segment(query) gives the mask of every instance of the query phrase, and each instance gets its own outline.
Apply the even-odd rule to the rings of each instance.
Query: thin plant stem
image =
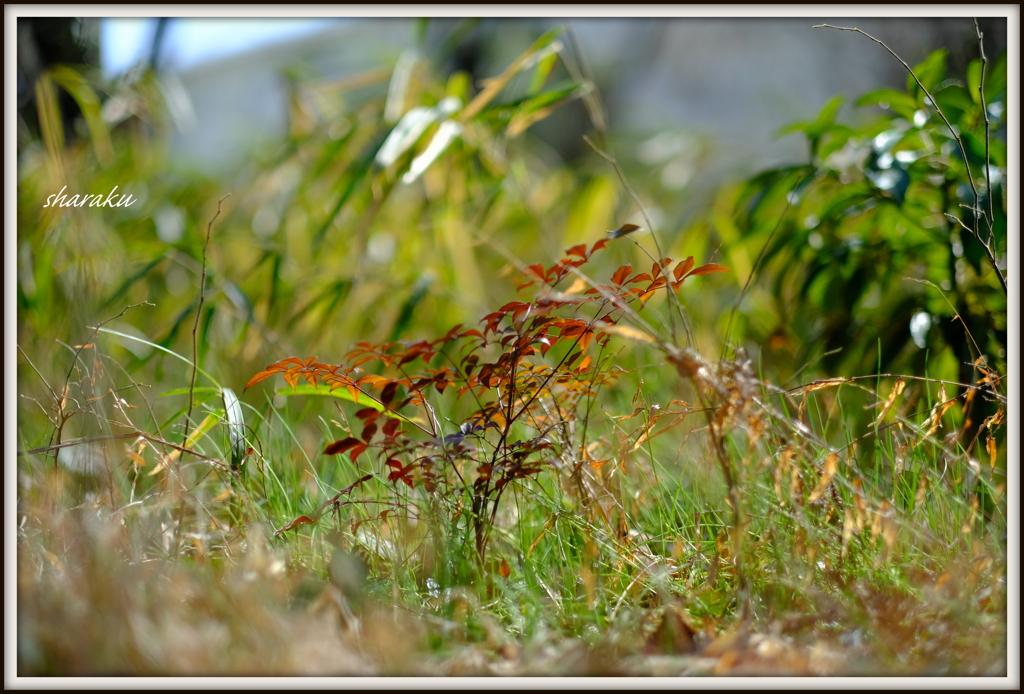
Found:
[[[598,154],[612,165],[625,189],[639,209],[646,223],[653,239],[659,259],[665,257],[656,232],[645,207],[629,183],[620,165],[614,157],[599,147],[588,137],[584,136],[584,141]],[[684,327],[687,334],[688,343],[692,346],[694,342],[691,328],[683,312],[677,296],[671,288],[671,283],[667,283],[671,306],[678,311],[684,322]],[[670,330],[673,342],[676,342],[674,316],[673,312],[669,311]]]
[[[198,370],[198,329],[205,297],[205,283],[207,267],[207,251],[213,223],[220,215],[222,202],[229,197],[230,193],[218,200],[217,211],[208,223],[206,235],[203,247],[201,280],[199,301],[192,332],[193,354],[193,367],[190,384],[189,395],[189,404],[184,424],[184,432],[183,445],[187,444],[190,428],[191,418],[194,405],[194,391]]]
[[[979,88],[979,94],[985,125],[985,146],[986,150],[985,159],[986,190],[988,191],[988,221],[989,243],[991,243],[993,236],[994,212],[992,200],[992,192],[990,172],[990,124],[984,90],[985,84],[985,77],[988,61],[984,48],[983,40],[984,36],[980,29],[977,18],[974,18],[974,22],[979,44],[979,50],[982,67]]]

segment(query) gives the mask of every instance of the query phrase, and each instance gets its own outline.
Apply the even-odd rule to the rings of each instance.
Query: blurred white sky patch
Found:
[[[185,70],[203,63],[316,32],[331,24],[350,20],[331,18],[172,18],[167,26],[160,57],[161,65],[177,70]],[[107,75],[116,75],[149,58],[157,25],[157,18],[104,18],[101,22],[101,67]]]

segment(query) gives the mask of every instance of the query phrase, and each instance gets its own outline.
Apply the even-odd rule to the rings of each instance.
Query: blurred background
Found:
[[[615,132],[663,137],[628,154],[645,163],[673,161],[659,173],[666,186],[680,191],[692,183],[695,171],[685,160],[701,149],[722,173],[742,175],[804,156],[804,145],[796,138],[774,138],[774,132],[791,121],[811,117],[836,93],[855,96],[874,88],[904,84],[906,71],[881,49],[856,36],[811,27],[820,23],[858,27],[883,41],[913,66],[939,45],[950,49],[951,72],[962,72],[977,49],[973,24],[963,18],[807,18],[517,19],[431,19],[424,31],[426,52],[444,57],[444,71],[467,70],[475,81],[500,73],[533,38],[558,25],[571,26],[607,107],[610,126]],[[417,21],[409,19],[52,18],[19,20],[19,106],[31,102],[30,78],[51,63],[66,62],[97,65],[111,78],[144,64],[157,68],[172,86],[168,95],[177,128],[173,149],[175,159],[209,173],[227,176],[262,144],[287,134],[290,75],[334,79],[376,68],[389,69],[417,40]],[[579,101],[555,112],[535,132],[567,161],[587,153],[580,135],[588,130],[586,110]],[[992,55],[1006,48],[1006,19],[981,20]]]

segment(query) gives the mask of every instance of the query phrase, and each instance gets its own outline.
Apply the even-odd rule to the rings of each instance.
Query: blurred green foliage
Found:
[[[823,355],[819,368],[833,376],[874,372],[918,373],[970,382],[971,365],[980,355],[1004,374],[1006,365],[1007,296],[982,244],[989,243],[1004,273],[1007,254],[1006,197],[1006,55],[988,67],[984,85],[986,114],[980,96],[981,60],[972,61],[965,76],[946,76],[946,51],[938,50],[913,69],[965,145],[966,161],[956,138],[913,77],[908,75],[906,92],[886,88],[861,96],[854,104],[881,114],[851,126],[836,121],[844,97],[830,99],[814,121],[793,124],[780,132],[802,134],[808,139],[809,162],[765,171],[744,184],[721,191],[713,217],[727,243],[727,254],[744,248],[752,259],[765,248],[753,296],[763,317],[751,320],[746,337],[768,347],[771,352],[791,355],[795,369]],[[985,161],[990,153],[992,166],[986,178]]]
[[[475,322],[485,307],[513,295],[510,283],[490,280],[515,269],[511,259],[558,254],[564,237],[600,237],[611,220],[592,216],[567,226],[558,209],[578,191],[572,173],[537,158],[523,142],[527,129],[569,101],[588,95],[593,86],[579,76],[557,28],[536,40],[509,68],[474,91],[465,72],[442,77],[437,66],[414,49],[405,52],[395,70],[375,70],[330,81],[291,70],[290,134],[277,148],[260,151],[229,186],[170,164],[168,153],[174,125],[160,74],[137,70],[109,84],[94,69],[60,66],[47,71],[37,85],[42,138],[26,141],[18,156],[18,345],[44,364],[73,356],[54,342],[83,343],[92,327],[130,305],[148,300],[156,306],[135,308],[107,327],[131,334],[181,355],[191,356],[191,332],[198,301],[204,242],[219,199],[231,193],[210,233],[205,301],[198,327],[199,361],[223,385],[237,388],[264,364],[290,354],[341,355],[355,340],[417,338],[458,321]],[[180,376],[165,378],[166,353],[135,340],[116,338],[109,355],[141,381],[164,389],[181,386]],[[50,194],[106,194],[116,186],[138,202],[124,208],[43,208]],[[82,107],[81,137],[65,143],[57,96],[64,89]],[[36,379],[22,362],[23,384]],[[26,423],[25,432],[47,429]]]
[[[333,359],[357,340],[420,339],[479,316],[514,297],[510,276],[519,264],[554,257],[571,244],[597,240],[637,210],[603,160],[575,168],[554,160],[529,135],[528,128],[570,100],[583,98],[602,142],[607,142],[600,105],[557,29],[541,37],[501,74],[473,88],[466,72],[442,76],[440,58],[409,49],[395,67],[329,80],[291,71],[290,134],[276,147],[260,151],[229,185],[168,165],[172,121],[160,75],[151,71],[132,72],[110,84],[88,68],[53,67],[36,85],[42,137],[21,146],[18,174],[18,344],[27,354],[69,365],[72,354],[53,341],[74,345],[96,324],[141,301],[156,306],[134,308],[109,326],[183,355],[190,355],[203,245],[218,199],[231,192],[210,234],[205,301],[198,326],[199,362],[222,385],[236,388],[267,363],[295,353]],[[721,188],[696,222],[664,222],[665,247],[672,256],[720,259],[736,273],[686,288],[681,297],[696,329],[698,348],[715,350],[723,335],[757,355],[765,374],[782,383],[808,364],[831,376],[885,372],[922,373],[969,382],[972,362],[981,355],[1005,373],[1006,299],[979,239],[963,227],[974,228],[972,180],[980,195],[981,232],[999,259],[1006,256],[1006,56],[989,66],[983,82],[991,137],[979,97],[981,62],[971,63],[963,79],[945,76],[945,52],[937,51],[914,70],[963,139],[968,159],[912,77],[905,91],[880,89],[855,101],[878,115],[853,126],[839,123],[842,96],[829,101],[815,120],[783,129],[808,138],[809,163],[764,172],[743,183]],[[119,337],[109,355],[138,380],[164,390],[181,387],[181,376],[165,374],[166,352]],[[107,193],[116,186],[139,202],[123,209],[42,208],[47,196],[66,187],[68,194]],[[80,104],[79,137],[66,144],[56,96],[65,91]],[[608,266],[645,261],[639,247],[623,244],[609,250]],[[641,194],[676,217],[680,208],[669,189]],[[991,158],[991,197],[983,165],[988,147]],[[735,298],[750,274],[754,278],[741,303]],[[637,175],[636,162],[624,161],[628,176]],[[24,432],[46,430],[40,418]],[[35,379],[21,362],[19,378]],[[35,405],[22,414],[39,418]]]

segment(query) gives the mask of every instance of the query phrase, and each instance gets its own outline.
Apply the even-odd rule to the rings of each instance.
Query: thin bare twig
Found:
[[[17,453],[17,457],[55,451],[63,448],[97,442],[117,440],[142,438],[152,443],[168,447],[193,456],[199,459],[227,467],[222,459],[204,455],[191,448],[173,443],[139,430],[123,434],[115,434],[69,440],[64,442]]]
[[[192,332],[193,351],[192,370],[189,392],[189,404],[184,423],[184,431],[182,447],[186,447],[189,441],[191,420],[194,403],[194,390],[199,368],[198,341],[198,328],[201,318],[203,305],[205,298],[205,283],[207,267],[207,251],[212,229],[213,222],[220,216],[222,203],[231,193],[218,200],[217,211],[208,223],[206,235],[203,247],[200,295]],[[185,510],[185,496],[183,495],[180,501],[174,526],[176,554],[181,548],[181,536]],[[181,463],[187,451],[183,448],[177,462],[177,483],[181,484]],[[187,495],[187,487],[183,486],[183,490]]]
[[[659,259],[665,257],[653,225],[645,207],[629,183],[615,157],[601,149],[589,137],[583,136],[584,141],[598,154],[612,165],[625,189],[639,209],[646,223],[653,239]],[[687,335],[688,343],[691,347],[694,343],[692,330],[680,304],[677,296],[668,284],[669,301],[682,317]],[[670,309],[669,313],[670,327],[673,343],[676,339],[675,332],[674,314]]]
[[[563,59],[563,63],[566,67],[575,81],[580,83],[587,82],[594,86],[582,97],[591,120],[600,137],[602,144],[606,143],[607,129],[607,118],[594,77],[584,54],[575,34],[573,27],[569,25],[566,30],[574,54],[579,61],[578,69],[574,62],[565,60],[561,53],[559,54]]]
[[[726,347],[731,335],[731,330],[735,314],[746,295],[752,282],[769,247],[774,237],[792,206],[791,196],[795,195],[798,188],[806,177],[802,175],[794,185],[791,195],[787,196],[787,204],[776,224],[765,243],[745,283],[743,288],[730,313],[729,319],[726,332],[726,340],[723,344],[721,358],[724,359]]]
[[[18,345],[18,350],[26,360],[31,367],[39,377],[49,391],[54,400],[57,401],[58,397],[44,376],[34,364],[31,359],[23,349]]]
[[[53,443],[55,439],[58,445],[61,441],[62,431],[65,423],[74,412],[65,414],[63,402],[67,395],[71,377],[79,358],[81,351],[94,340],[97,333],[103,326],[125,314],[130,309],[142,306],[155,306],[151,302],[144,301],[124,307],[120,313],[105,320],[92,329],[90,336],[80,345],[75,348],[73,358],[64,382],[60,396],[54,395],[58,422],[50,436],[49,443]],[[54,465],[57,466],[57,453],[54,452]]]
[[[979,43],[980,60],[982,65],[979,88],[979,94],[985,125],[985,164],[986,188],[988,195],[988,217],[987,221],[988,231],[988,241],[990,245],[994,238],[993,233],[994,213],[990,172],[990,124],[984,90],[985,84],[985,77],[988,61],[984,48],[983,39],[984,35],[981,31],[977,18],[973,18]]]
[[[817,386],[832,385],[841,385],[866,380],[889,378],[919,381],[954,386],[967,389],[981,389],[979,385],[967,384],[961,382],[914,375],[886,373],[846,377],[834,379],[820,379],[787,389],[776,390],[771,396],[797,394],[801,391]],[[996,396],[998,400],[1005,401],[1005,397]],[[997,380],[1004,378],[1000,376]]]
[[[201,317],[202,309],[205,298],[205,284],[207,264],[207,251],[213,223],[220,215],[222,202],[229,197],[230,193],[219,199],[216,213],[209,221],[203,249],[201,281],[199,302],[192,332],[193,350],[193,368],[189,392],[189,404],[184,424],[185,428],[184,432],[183,445],[187,444],[190,431],[191,417],[194,405],[194,391],[198,369],[198,327]]]

